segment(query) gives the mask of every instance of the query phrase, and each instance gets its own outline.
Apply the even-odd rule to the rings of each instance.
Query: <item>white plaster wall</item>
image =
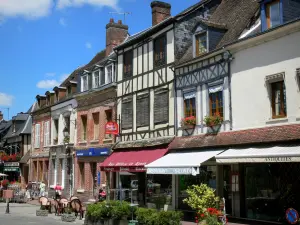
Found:
[[[232,76],[232,90],[233,124],[233,129],[243,129],[283,124],[292,123],[297,123],[300,118],[300,113],[299,108],[300,104],[299,99],[300,95],[299,88],[296,77],[296,68],[300,68],[300,47],[299,43],[300,37],[300,32],[285,36],[279,39],[270,41],[260,45],[243,50],[234,53],[234,59],[231,66]],[[281,73],[284,72],[285,76],[287,115],[287,119],[272,119],[271,110],[271,103],[267,88],[268,83],[265,82],[265,77],[274,74]]]

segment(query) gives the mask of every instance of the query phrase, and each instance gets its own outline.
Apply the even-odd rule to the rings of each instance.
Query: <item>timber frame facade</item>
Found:
[[[175,136],[174,117],[174,74],[170,67],[174,61],[174,35],[172,19],[171,18],[147,30],[136,35],[131,36],[126,42],[115,49],[117,54],[118,61],[117,72],[117,99],[118,97],[117,112],[118,116],[120,115],[120,142],[142,140],[152,138],[171,136]]]

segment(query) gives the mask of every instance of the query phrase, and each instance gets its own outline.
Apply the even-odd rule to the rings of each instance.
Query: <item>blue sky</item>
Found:
[[[133,34],[151,26],[151,10],[150,6],[151,0],[26,0],[26,6],[23,0],[0,0],[0,110],[2,110],[6,120],[8,116],[6,108],[10,108],[10,118],[18,113],[27,111],[34,101],[37,94],[43,94],[57,85],[69,74],[79,66],[86,64],[96,53],[105,48],[105,26],[111,17],[116,21],[124,18],[122,15],[110,14],[110,12],[131,12],[132,14],[126,17],[126,23],[129,27],[129,33]],[[188,7],[200,1],[198,0],[165,0],[172,5],[172,15],[176,14]]]

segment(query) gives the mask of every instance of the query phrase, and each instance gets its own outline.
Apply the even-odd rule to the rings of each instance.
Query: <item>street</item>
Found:
[[[13,204],[15,203],[10,204],[10,214],[5,214],[6,208],[6,204],[2,203],[0,203],[0,225],[27,225],[38,224],[49,225],[66,224],[66,222],[62,222],[59,216],[55,216],[54,214],[51,214],[47,217],[39,217],[35,215],[36,211],[39,207],[35,205],[25,204]],[[78,224],[82,225],[83,224],[83,220],[76,220],[75,222],[70,224]]]

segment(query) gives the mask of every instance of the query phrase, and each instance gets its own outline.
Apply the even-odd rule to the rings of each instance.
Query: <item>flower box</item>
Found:
[[[194,129],[196,124],[196,117],[194,116],[189,116],[191,117],[182,118],[181,123],[181,127],[184,129]]]

